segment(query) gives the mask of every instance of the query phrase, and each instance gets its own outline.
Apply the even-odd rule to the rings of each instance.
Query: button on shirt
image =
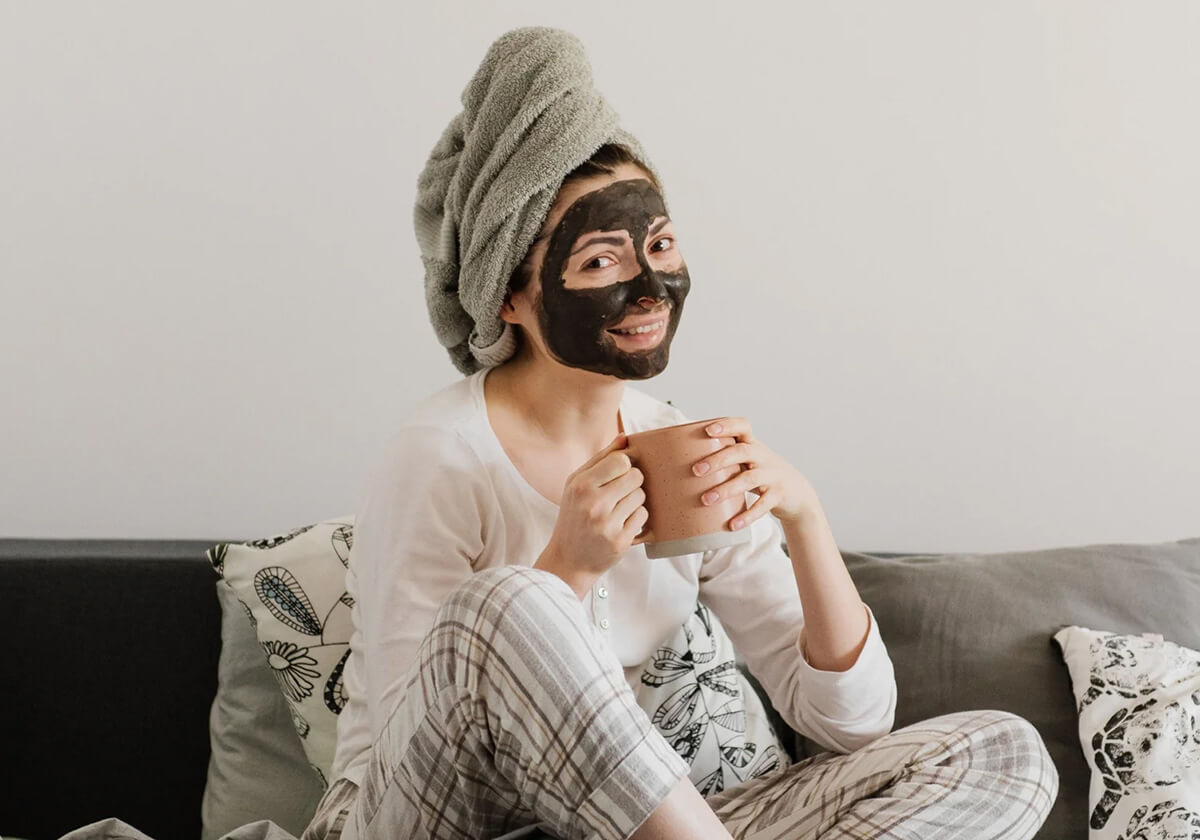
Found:
[[[476,571],[500,565],[533,565],[550,538],[559,507],[536,492],[511,463],[488,422],[483,393],[484,369],[427,398],[391,438],[367,485],[356,517],[355,536],[347,574],[347,590],[354,599],[351,650],[343,675],[349,701],[339,717],[333,775],[361,784],[370,749],[401,694],[403,679],[445,596]],[[773,519],[764,517],[752,524],[749,543],[699,554],[650,560],[641,545],[632,547],[585,596],[585,608],[635,685],[650,655],[693,613],[698,598],[711,608],[787,723],[830,749],[847,752],[889,731],[895,712],[895,684],[892,665],[871,615],[867,642],[854,665],[844,672],[817,671],[804,660],[798,642],[804,619],[790,562],[780,547],[780,533]],[[687,422],[678,410],[626,385],[620,409],[623,428],[627,433]]]
[[[610,626],[609,607],[608,599],[609,593],[607,586],[602,582],[594,586],[589,594],[588,601],[585,601],[585,608],[590,615],[594,624],[602,630],[608,630]],[[601,581],[607,579],[602,576]]]

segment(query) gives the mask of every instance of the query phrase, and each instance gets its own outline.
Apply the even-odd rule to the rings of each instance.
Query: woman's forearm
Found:
[[[845,671],[855,663],[866,641],[869,629],[869,616],[843,561],[826,517],[815,497],[803,514],[790,520],[781,520],[804,613],[805,625],[803,637],[808,663],[816,669],[828,671]]]

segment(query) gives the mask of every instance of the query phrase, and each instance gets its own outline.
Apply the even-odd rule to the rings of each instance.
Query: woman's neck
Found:
[[[485,379],[485,400],[490,404],[501,403],[506,410],[520,416],[529,426],[539,431],[551,445],[570,448],[583,447],[594,452],[608,445],[619,431],[619,408],[624,389],[624,381],[613,377],[564,366],[546,359],[539,359],[533,353],[519,353],[515,358],[491,371]]]

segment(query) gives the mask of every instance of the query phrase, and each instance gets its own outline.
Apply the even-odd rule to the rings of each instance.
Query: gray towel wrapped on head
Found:
[[[495,40],[462,95],[463,110],[444,130],[419,178],[414,224],[424,266],[426,300],[435,332],[457,368],[465,375],[510,359],[517,345],[512,328],[498,317],[510,277],[537,236],[565,176],[608,142],[624,146],[656,176],[636,139],[618,126],[618,116],[594,87],[591,68],[580,40],[568,32],[544,26],[512,30]]]

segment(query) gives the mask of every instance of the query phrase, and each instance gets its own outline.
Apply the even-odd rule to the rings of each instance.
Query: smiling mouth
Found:
[[[668,319],[664,318],[652,323],[630,328],[622,329],[609,329],[608,332],[617,335],[629,336],[638,335],[645,335],[657,332],[663,329]]]

